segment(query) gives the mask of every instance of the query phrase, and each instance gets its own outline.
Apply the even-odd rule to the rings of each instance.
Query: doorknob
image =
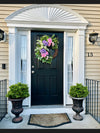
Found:
[[[35,71],[32,71],[32,73],[35,73]]]

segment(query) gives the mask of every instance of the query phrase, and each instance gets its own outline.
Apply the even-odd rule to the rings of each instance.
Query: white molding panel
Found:
[[[38,4],[37,5],[33,5],[25,7],[15,12],[10,15],[5,19],[7,22],[14,21],[19,21],[34,22],[38,22],[36,21],[43,22],[55,22],[59,23],[57,22],[73,23],[81,23],[86,24],[88,23],[87,20],[86,20],[81,16],[72,10],[67,7],[66,7],[59,5],[41,4],[42,5]]]

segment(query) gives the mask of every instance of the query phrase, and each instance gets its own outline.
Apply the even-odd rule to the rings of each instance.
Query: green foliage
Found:
[[[53,51],[54,49],[58,49],[58,45],[57,45],[59,42],[57,38],[56,38],[54,34],[53,34],[51,38],[52,38],[52,41],[56,44],[52,47]]]
[[[6,97],[8,97],[13,99],[16,98],[14,99],[20,98],[24,98],[29,97],[28,87],[27,84],[24,84],[19,82],[19,83],[12,85],[9,87],[10,89],[7,94]]]
[[[69,93],[70,96],[77,98],[81,98],[86,97],[89,93],[87,87],[82,85],[81,83],[79,84],[78,82],[76,85],[72,85],[70,88]]]
[[[45,35],[41,37],[40,38],[41,41],[46,40],[46,42],[49,37],[48,35]]]

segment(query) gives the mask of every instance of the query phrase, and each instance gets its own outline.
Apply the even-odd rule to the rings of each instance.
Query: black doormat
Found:
[[[40,126],[41,127],[45,127],[49,128],[50,127],[56,127],[64,124],[71,123],[71,121],[66,113],[60,113],[58,114],[31,114],[29,118],[28,124],[31,125]]]

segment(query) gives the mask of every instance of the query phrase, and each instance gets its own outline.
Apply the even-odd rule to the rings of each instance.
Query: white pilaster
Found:
[[[74,60],[73,67],[74,65],[73,69],[74,68],[73,78],[74,76],[73,83],[73,84],[80,83],[84,84],[84,55],[85,49],[84,51],[85,47],[85,31],[83,30],[78,30],[75,37],[75,41],[74,52]]]
[[[16,37],[17,31],[17,29],[15,28],[9,28],[9,86],[16,83],[16,77],[17,79],[16,75],[16,71],[17,67],[16,69],[16,62],[17,64],[16,59],[16,39],[17,35]],[[10,101],[9,100],[8,108],[8,112],[11,113],[11,110],[12,106]]]
[[[84,79],[85,81],[84,76],[84,67],[85,63],[84,65],[85,59],[84,60],[85,52],[85,30],[78,30],[77,32],[76,45],[75,43],[76,49],[75,47],[76,50],[75,51],[76,55],[74,65],[75,63],[74,70],[75,68],[75,72],[74,75],[75,73],[74,78],[74,84],[75,82],[78,83],[82,83],[84,86]],[[83,111],[85,114],[85,99],[83,102],[84,111]],[[75,78],[76,75],[76,80]]]
[[[16,47],[17,33],[17,29],[15,28],[9,28],[9,85],[16,83],[17,76],[16,75],[17,64],[16,59],[17,58],[16,55],[17,57],[16,52],[17,45]]]
[[[85,46],[85,37],[84,30],[78,30],[78,43],[79,47],[78,51],[79,49],[78,54],[79,52],[78,61],[78,83],[82,83],[84,86],[84,62],[85,48],[84,50]]]

